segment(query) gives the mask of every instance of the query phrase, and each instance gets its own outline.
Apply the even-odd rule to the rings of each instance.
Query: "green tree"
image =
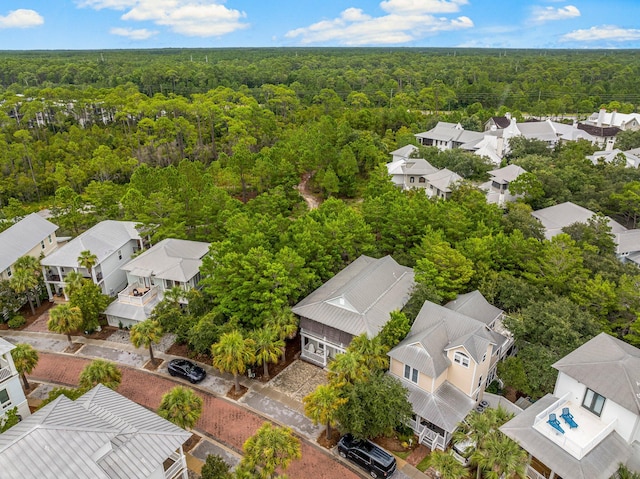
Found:
[[[77,331],[82,325],[83,320],[80,308],[71,305],[67,303],[56,306],[49,311],[49,319],[47,322],[47,326],[50,331],[62,334],[66,334],[70,345],[72,344],[71,333]]]
[[[244,455],[238,468],[251,471],[258,477],[262,479],[271,479],[276,477],[276,469],[286,470],[293,460],[302,458],[300,442],[294,435],[290,428],[274,426],[270,423],[265,422],[254,435],[245,441],[243,447]]]
[[[413,413],[412,407],[407,398],[408,392],[398,380],[386,374],[380,373],[363,378],[353,384],[343,386],[343,396],[349,400],[341,405],[336,415],[338,421],[343,429],[359,439],[367,439],[378,436],[391,434],[396,427],[407,423]]]
[[[30,386],[27,380],[26,373],[30,374],[37,365],[39,357],[37,352],[30,344],[24,343],[18,343],[13,350],[10,351],[17,371],[20,375],[22,379],[25,391],[29,390]]]
[[[80,290],[82,286],[86,280],[80,272],[76,271],[70,271],[65,277],[65,291],[68,297],[71,297],[71,295]]]
[[[79,384],[80,388],[87,390],[92,388],[98,384],[102,384],[107,387],[115,390],[121,384],[122,374],[119,368],[113,363],[109,361],[101,359],[94,359],[93,361],[83,368],[79,377]]]
[[[6,411],[3,417],[0,417],[0,434],[3,433],[12,427],[20,422],[20,418],[17,407],[15,407]]]
[[[529,384],[522,360],[517,357],[510,357],[498,363],[497,367],[498,377],[504,381],[505,385],[513,388],[518,391],[524,392],[529,390]]]
[[[162,328],[158,322],[151,319],[147,319],[134,325],[131,329],[130,334],[130,339],[133,345],[138,348],[143,346],[149,348],[150,359],[152,363],[154,362],[153,349],[153,344],[158,344],[162,338],[163,331]]]
[[[234,379],[235,392],[240,392],[239,374],[244,374],[246,370],[247,365],[255,363],[255,344],[253,340],[249,338],[245,339],[240,331],[237,330],[232,332],[226,333],[221,336],[219,342],[211,346],[211,353],[213,357],[213,366],[223,372],[233,373]]]
[[[468,469],[461,464],[453,455],[447,452],[435,450],[430,453],[427,462],[428,466],[436,471],[438,475],[441,479],[462,479],[468,477]]]
[[[484,471],[484,475],[489,479],[507,478],[505,479],[519,478],[526,479],[526,467],[528,463],[528,454],[514,441],[498,431],[487,437],[482,448],[476,448],[471,457],[472,463],[476,464],[479,471]]]
[[[298,330],[298,318],[293,313],[289,307],[285,307],[274,315],[267,319],[265,327],[274,329],[279,339],[284,342],[289,339],[289,340],[294,338]],[[285,360],[286,350],[286,343],[284,343],[281,356],[280,357],[283,362]]]
[[[330,384],[321,384],[314,391],[303,398],[304,408],[305,414],[316,424],[326,424],[326,437],[329,441],[331,437],[331,427],[336,423],[336,416],[340,407],[346,403],[349,399],[341,397],[340,389],[334,385]]]
[[[336,355],[333,361],[330,362],[328,366],[329,371],[328,376],[330,383],[335,385],[347,383],[353,383],[360,379],[361,380],[368,377],[371,371],[367,361],[368,359],[356,350],[348,350],[344,353],[341,353]]]
[[[268,327],[266,327],[252,331],[251,337],[255,346],[255,353],[256,363],[259,365],[263,365],[263,377],[269,379],[268,363],[276,363],[283,352],[284,345],[284,341],[279,338],[275,330]]]
[[[200,472],[201,479],[233,479],[233,476],[228,465],[221,456],[213,454],[208,454],[206,458],[205,462],[202,466],[201,473]]]
[[[381,329],[377,336],[382,344],[388,351],[395,347],[399,342],[403,340],[410,331],[411,325],[407,316],[403,312],[397,311],[392,311],[390,314],[390,318]]]
[[[370,372],[374,373],[388,369],[389,363],[389,358],[386,353],[390,350],[383,344],[379,336],[369,339],[366,333],[360,335],[353,338],[347,349],[349,353],[353,352],[366,360]]]
[[[29,303],[33,315],[35,315],[34,299],[39,304],[39,299],[37,291],[40,284],[41,274],[41,270],[39,260],[31,256],[22,256],[13,264],[13,273],[10,280],[11,287],[17,294],[25,294]]]
[[[162,396],[161,402],[158,409],[158,415],[184,429],[192,429],[195,425],[201,415],[203,408],[203,400],[191,389],[181,386],[176,386]]]
[[[84,268],[88,269],[89,276],[92,276],[92,270],[93,266],[97,263],[97,256],[88,250],[83,250],[80,254],[77,259],[79,265]]]
[[[107,295],[102,294],[101,287],[90,281],[84,281],[80,288],[70,296],[69,304],[74,307],[78,307],[81,311],[83,322],[82,326],[85,331],[91,332],[96,330],[99,325],[99,317],[108,305],[111,300]]]

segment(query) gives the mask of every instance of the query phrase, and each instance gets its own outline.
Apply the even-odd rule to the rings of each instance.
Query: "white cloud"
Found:
[[[535,22],[542,22],[560,20],[564,20],[582,16],[578,8],[572,5],[567,5],[567,6],[556,8],[550,6],[548,7],[534,7],[532,20]]]
[[[132,40],[145,40],[159,33],[157,31],[151,31],[147,29],[139,29],[121,28],[116,27],[112,28],[108,31],[112,34],[126,37]]]
[[[605,25],[601,26],[595,26],[588,29],[581,29],[568,33],[561,37],[561,41],[575,41],[586,42],[607,40],[608,41],[619,42],[640,40],[640,29],[627,29],[611,25]]]
[[[78,0],[77,4],[81,7],[89,7],[98,10],[105,8],[126,11],[120,18],[130,21],[149,21],[161,26],[165,26],[177,33],[188,36],[210,37],[223,35],[250,26],[243,20],[247,17],[244,12],[228,8],[221,4],[221,0]]]
[[[460,6],[468,4],[468,0],[385,0],[380,3],[380,7],[386,12],[400,14],[424,14],[447,13],[454,13],[460,11]]]
[[[18,9],[10,12],[5,16],[0,15],[0,29],[9,28],[28,28],[38,26],[44,24],[44,18],[36,11],[28,9]]]
[[[439,32],[466,29],[474,26],[472,20],[464,15],[456,18],[438,17],[427,13],[427,9],[434,13],[445,13],[458,11],[460,5],[466,4],[468,0],[385,0],[379,5],[389,14],[373,18],[358,8],[349,8],[341,12],[340,17],[315,23],[307,27],[297,28],[286,33],[286,38],[297,39],[303,44],[310,44],[334,42],[338,44],[351,46],[381,44],[398,44],[407,43]]]

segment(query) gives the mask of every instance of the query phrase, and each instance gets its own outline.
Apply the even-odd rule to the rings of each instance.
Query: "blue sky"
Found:
[[[316,0],[7,0],[0,0],[0,50],[61,49],[95,49],[196,47],[378,46],[422,47],[560,48],[640,48],[640,0]]]

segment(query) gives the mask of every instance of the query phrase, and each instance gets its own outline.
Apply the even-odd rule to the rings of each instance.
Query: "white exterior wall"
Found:
[[[12,374],[13,375],[0,383],[0,390],[6,390],[9,396],[10,403],[0,410],[0,416],[4,415],[6,411],[14,407],[18,407],[18,413],[23,417],[30,415],[30,411],[27,402],[21,383],[10,352],[9,352],[2,356],[2,360],[0,366],[6,368],[8,367]]]
[[[137,246],[137,240],[131,240],[120,248],[115,250],[112,254],[100,263],[100,269],[103,275],[103,280],[101,284],[103,293],[113,296],[124,289],[127,285],[127,280],[126,273],[120,269],[123,266],[130,260],[134,252],[134,246]],[[118,259],[118,251],[122,252],[122,259]]]
[[[604,423],[608,423],[614,420],[617,420],[614,426],[615,431],[630,444],[634,440],[640,440],[640,416],[637,415],[606,397],[606,392],[600,391],[595,391],[606,398],[600,418]],[[565,393],[570,393],[569,399],[576,404],[582,405],[587,386],[559,371],[554,391],[555,397],[562,397]]]

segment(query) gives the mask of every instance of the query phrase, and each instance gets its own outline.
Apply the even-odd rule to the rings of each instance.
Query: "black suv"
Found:
[[[347,434],[342,437],[338,443],[338,451],[341,457],[347,458],[365,469],[373,478],[382,477],[389,477],[396,471],[396,461],[395,457],[383,449],[369,441],[365,440],[355,440],[351,434]]]
[[[174,359],[169,362],[168,371],[171,376],[179,376],[190,381],[192,383],[196,383],[202,381],[206,375],[206,371],[192,362],[185,359]]]

